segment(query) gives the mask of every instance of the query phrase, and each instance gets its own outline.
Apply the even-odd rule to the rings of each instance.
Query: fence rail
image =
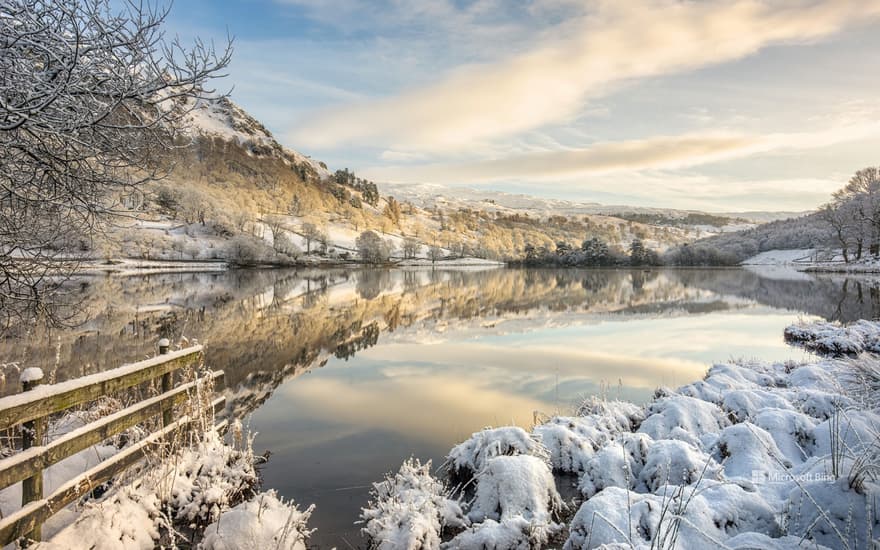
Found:
[[[147,360],[59,384],[42,386],[29,382],[23,385],[27,391],[0,399],[0,431],[22,425],[22,451],[0,461],[0,491],[21,481],[22,485],[22,509],[0,520],[0,547],[22,538],[40,541],[42,524],[61,509],[139,461],[175,434],[188,429],[199,414],[173,419],[174,408],[188,400],[200,381],[194,381],[172,388],[173,372],[199,360],[204,352],[200,345],[169,353],[166,340],[160,341],[160,355]],[[162,415],[162,428],[64,484],[46,498],[43,494],[43,473],[46,468],[145,421]],[[139,402],[68,433],[43,446],[42,437],[49,416],[138,385],[161,379],[161,394]],[[209,408],[216,412],[225,406],[225,397],[214,399]],[[216,383],[222,382],[223,372],[213,372],[210,378]]]

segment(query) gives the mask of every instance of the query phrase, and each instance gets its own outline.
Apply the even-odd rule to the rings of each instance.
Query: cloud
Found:
[[[857,0],[781,1],[758,0],[687,2],[663,0],[636,3],[601,0],[594,9],[583,8],[558,28],[561,38],[542,39],[536,48],[503,61],[460,67],[434,83],[387,98],[353,103],[309,117],[290,137],[292,142],[313,148],[335,147],[345,144],[368,144],[400,151],[440,152],[463,149],[569,119],[577,114],[589,99],[603,96],[617,86],[630,80],[685,71],[742,58],[770,45],[808,42],[826,37],[843,28],[880,15],[880,3]],[[715,144],[720,148],[738,146],[727,142]]]
[[[678,169],[771,152],[810,150],[880,135],[880,123],[866,123],[814,132],[743,135],[715,133],[701,133],[598,143],[585,148],[519,154],[503,158],[471,162],[377,167],[363,170],[368,178],[390,182],[421,182],[454,184],[512,180],[543,180],[556,181],[621,172],[633,173],[650,170],[665,170]]]

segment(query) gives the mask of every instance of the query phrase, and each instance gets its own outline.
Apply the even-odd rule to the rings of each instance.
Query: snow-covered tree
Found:
[[[389,245],[376,233],[368,230],[360,234],[356,240],[356,245],[359,255],[363,261],[370,263],[382,263],[389,259],[391,252]]]
[[[205,85],[229,63],[231,48],[218,51],[198,39],[190,49],[165,38],[163,25],[167,12],[150,3],[128,2],[120,4],[107,0],[6,0],[0,3],[0,218],[0,311],[4,325],[40,316],[52,322],[62,321],[58,306],[63,297],[57,284],[48,284],[48,274],[69,273],[73,266],[58,260],[77,256],[70,244],[78,239],[87,243],[101,224],[141,184],[158,178],[164,171],[163,152],[177,144],[189,111],[206,92]]]

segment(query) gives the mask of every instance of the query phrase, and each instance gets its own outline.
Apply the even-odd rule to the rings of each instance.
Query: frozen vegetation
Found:
[[[272,491],[257,494],[258,478],[250,439],[242,436],[241,425],[234,422],[229,442],[213,427],[171,443],[170,447],[147,456],[144,467],[127,478],[119,480],[102,495],[85,499],[75,519],[37,547],[48,550],[76,548],[92,548],[104,550],[120,550],[187,547],[195,541],[194,547],[209,550],[274,548],[288,550],[304,550],[310,531],[305,526],[312,509],[301,511],[291,502],[285,502]],[[105,457],[113,454],[116,448],[104,444],[101,448]],[[75,471],[76,464],[68,464],[65,471]],[[95,449],[88,449],[83,454],[95,453]]]
[[[877,548],[880,531],[880,369],[874,352],[880,324],[862,321],[847,328],[823,323],[788,327],[786,337],[829,355],[818,362],[773,364],[745,362],[712,365],[703,379],[674,390],[661,388],[644,407],[618,401],[590,400],[571,416],[556,416],[528,431],[515,427],[489,428],[476,433],[450,451],[444,468],[435,473],[410,458],[398,472],[375,486],[373,500],[362,510],[364,532],[373,547],[385,550],[456,548],[504,549],[561,548],[572,550],[599,548],[771,548]]]

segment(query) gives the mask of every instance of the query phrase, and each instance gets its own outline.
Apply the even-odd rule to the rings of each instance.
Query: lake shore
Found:
[[[796,326],[785,332],[790,340],[809,343],[821,338],[862,339],[862,348],[810,347],[838,355],[811,363],[733,363],[713,365],[704,379],[673,390],[661,388],[644,408],[621,401],[589,400],[575,415],[554,417],[528,431],[515,427],[485,429],[449,451],[443,475],[436,478],[418,462],[408,461],[373,490],[373,501],[364,509],[365,531],[374,544],[381,540],[405,541],[393,548],[520,548],[564,545],[565,550],[597,548],[604,544],[633,548],[665,547],[686,541],[689,548],[800,548],[803,540],[816,548],[866,548],[880,537],[880,516],[874,506],[880,496],[880,364],[874,354],[842,357],[880,344],[880,324],[868,333],[865,320],[852,330],[841,329],[832,334],[828,324]],[[559,495],[574,482],[577,494],[568,500]]]

